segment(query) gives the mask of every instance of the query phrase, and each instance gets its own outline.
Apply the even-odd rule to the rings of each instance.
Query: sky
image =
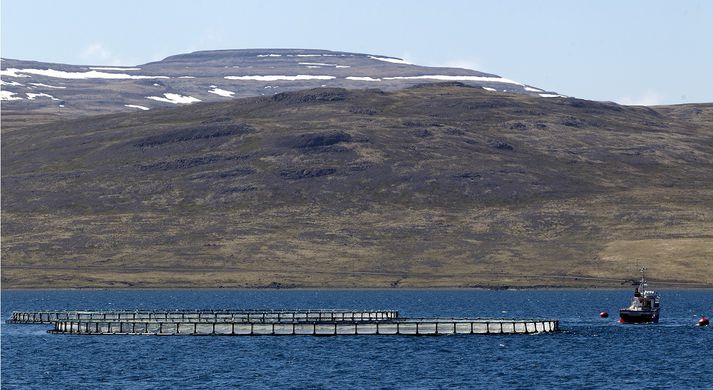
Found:
[[[513,0],[485,1],[351,0],[280,1],[268,0],[132,0],[110,1],[84,0],[0,0],[0,56],[6,58],[92,65],[137,65],[180,53],[202,50],[252,48],[302,48],[347,51],[399,57],[420,65],[465,67],[490,73],[570,96],[626,104],[671,104],[713,101],[713,0],[658,1],[654,0],[598,1]]]

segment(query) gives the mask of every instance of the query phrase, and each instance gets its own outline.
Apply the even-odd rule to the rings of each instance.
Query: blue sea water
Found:
[[[662,291],[662,313],[659,325],[618,325],[616,309],[628,305],[631,291],[549,290],[494,291],[480,290],[231,290],[55,291],[2,291],[2,321],[6,320],[13,310],[68,309],[272,308],[276,309],[303,308],[399,309],[401,316],[468,316],[560,319],[561,332],[551,334],[488,336],[459,335],[430,337],[384,336],[192,337],[51,335],[46,332],[50,325],[1,325],[1,385],[3,389],[26,388],[48,389],[65,388],[169,388],[493,388],[654,389],[713,388],[713,328],[695,326],[700,314],[713,315],[713,291]],[[612,316],[606,320],[598,317],[600,310],[608,310]]]

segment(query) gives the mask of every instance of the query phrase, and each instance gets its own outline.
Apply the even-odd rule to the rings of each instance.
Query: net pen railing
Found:
[[[152,321],[137,321],[70,320],[56,321],[50,333],[109,335],[115,334],[136,335],[435,335],[458,334],[507,334],[553,332],[559,330],[559,320],[512,320],[457,319],[439,318],[435,319],[419,318],[380,322],[284,322],[280,323],[212,322]]]
[[[250,309],[248,310],[171,310],[131,311],[127,310],[105,311],[39,311],[13,312],[11,319],[7,323],[45,324],[63,320],[116,320],[120,321],[139,320],[165,320],[207,322],[227,321],[236,322],[285,322],[296,321],[300,322],[321,321],[382,321],[398,319],[399,313],[394,310],[348,310],[336,309],[332,310],[324,309],[266,310]]]

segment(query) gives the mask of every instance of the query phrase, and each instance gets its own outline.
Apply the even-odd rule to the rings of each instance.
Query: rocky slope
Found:
[[[395,90],[421,83],[439,81],[458,81],[491,90],[518,93],[535,96],[557,96],[555,92],[549,92],[494,75],[466,69],[425,67],[411,64],[397,58],[366,54],[302,49],[253,49],[239,50],[205,51],[171,56],[161,61],[130,67],[115,67],[57,64],[7,59],[3,59],[1,65],[3,110],[5,127],[15,127],[37,122],[112,112],[130,112],[203,102],[221,101],[250,96],[269,96],[280,92],[318,87],[377,88],[384,90]]]
[[[454,83],[418,86],[390,92],[373,89],[320,88],[216,103],[199,103],[175,108],[87,117],[4,132],[2,146],[2,281],[4,287],[167,287],[258,287],[262,286],[357,287],[410,286],[619,286],[624,279],[635,277],[638,264],[648,265],[653,283],[713,286],[713,104],[649,108],[491,91]]]

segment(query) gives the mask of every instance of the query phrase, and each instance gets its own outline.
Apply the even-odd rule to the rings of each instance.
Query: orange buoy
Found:
[[[600,312],[599,316],[602,318],[608,318],[609,315],[607,311],[603,311],[601,312]]]
[[[701,317],[698,322],[698,326],[704,327],[702,326],[708,326],[709,324],[709,319],[705,315]]]

